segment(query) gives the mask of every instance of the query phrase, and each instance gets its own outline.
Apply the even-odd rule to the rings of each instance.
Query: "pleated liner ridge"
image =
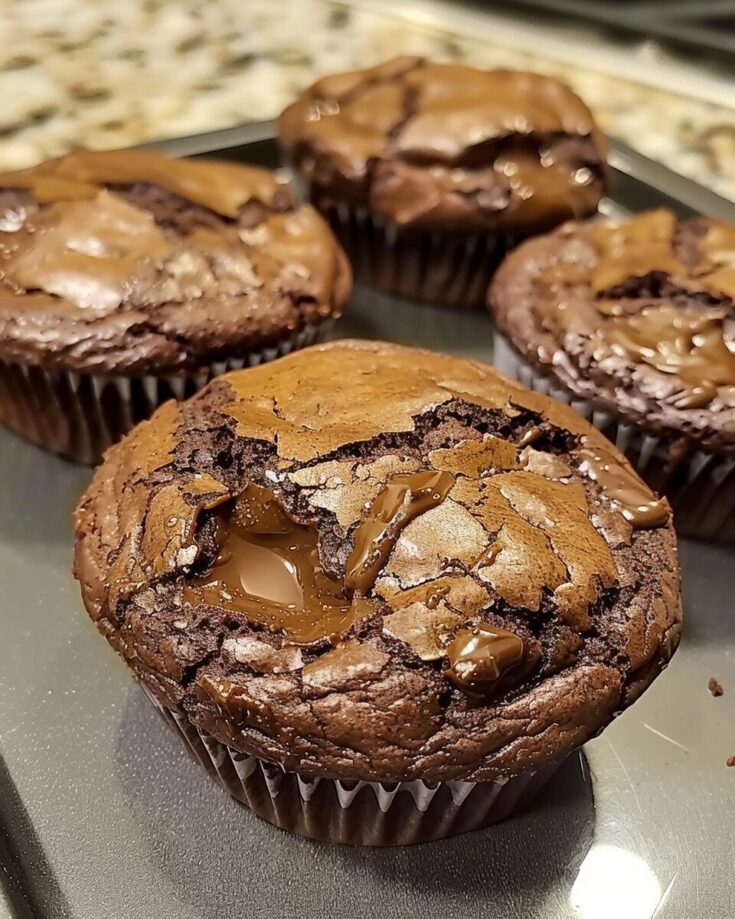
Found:
[[[518,243],[519,239],[490,232],[458,238],[441,232],[407,231],[399,230],[365,210],[342,205],[325,211],[325,216],[349,257],[357,282],[396,295],[457,309],[475,309],[483,306],[486,290],[495,269],[508,251]]]
[[[419,780],[394,783],[309,779],[235,750],[194,726],[184,714],[166,709],[144,688],[146,694],[192,756],[222,788],[264,820],[284,830],[319,841],[351,845],[384,846],[410,845],[436,840],[487,827],[504,819],[530,802],[537,792],[560,766],[560,762],[513,778],[484,783],[456,781],[429,783]]]

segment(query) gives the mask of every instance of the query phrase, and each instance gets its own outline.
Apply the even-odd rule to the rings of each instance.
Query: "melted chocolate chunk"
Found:
[[[343,633],[370,610],[370,606],[353,599],[341,581],[329,577],[320,566],[318,550],[318,532],[314,527],[300,525],[290,518],[269,491],[251,484],[238,498],[231,516],[222,523],[221,549],[211,573],[188,583],[183,596],[190,603],[207,603],[245,616],[248,621],[260,623],[275,631],[282,632],[289,643],[306,644]]]
[[[450,666],[444,673],[452,682],[466,692],[484,696],[490,694],[504,676],[520,664],[524,657],[524,642],[519,636],[507,630],[486,624],[482,624],[473,628],[460,630],[446,650]]]
[[[234,508],[219,517],[220,551],[210,574],[190,581],[183,592],[188,603],[208,603],[246,616],[248,620],[261,623],[283,634],[289,643],[306,644],[345,633],[358,619],[372,612],[371,603],[354,597],[355,593],[367,595],[400,534],[411,521],[443,501],[455,479],[447,472],[428,471],[392,478],[378,495],[366,517],[357,528],[354,549],[348,561],[344,581],[329,577],[320,566],[317,528],[299,524],[290,518],[271,492],[252,483],[237,499]]]

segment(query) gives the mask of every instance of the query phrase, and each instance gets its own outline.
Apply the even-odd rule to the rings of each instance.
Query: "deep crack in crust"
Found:
[[[584,103],[564,83],[532,73],[504,70],[484,71],[461,65],[434,64],[417,57],[400,57],[369,69],[325,76],[304,92],[279,118],[279,136],[286,155],[307,185],[310,198],[322,211],[341,205],[362,206],[400,228],[472,234],[496,230],[520,236],[549,229],[565,219],[593,214],[605,188],[605,143]]]
[[[128,374],[194,372],[216,361],[268,347],[309,326],[340,314],[351,292],[351,269],[323,219],[309,206],[296,206],[288,188],[266,169],[213,161],[173,160],[156,152],[76,152],[28,170],[0,175],[0,350],[3,359],[53,370]]]
[[[499,328],[526,363],[576,397],[669,440],[678,452],[690,449],[733,454],[735,446],[735,228],[710,219],[678,221],[671,211],[649,211],[616,225],[597,222],[569,223],[550,234],[524,243],[504,261],[495,276],[487,298]]]
[[[232,746],[308,775],[374,780],[492,779],[550,763],[593,736],[637,696],[664,667],[678,643],[681,616],[676,545],[672,526],[633,530],[596,484],[578,471],[574,451],[582,438],[594,445],[603,439],[569,409],[515,386],[482,364],[385,344],[344,342],[308,349],[264,368],[223,377],[186,404],[168,404],[109,452],[77,510],[75,569],[87,608],[103,633],[165,706],[185,711],[192,722]],[[376,611],[345,634],[343,644],[296,647],[218,607],[185,605],[181,600],[184,577],[207,569],[215,553],[211,509],[252,481],[274,490],[292,515],[319,528],[321,564],[332,574],[342,576],[357,518],[389,474],[416,467],[454,467],[457,481],[446,502],[413,521],[398,541],[372,592]],[[493,699],[474,701],[443,677],[444,659],[422,660],[401,623],[402,614],[420,625],[433,610],[461,621],[486,621],[517,633],[537,656],[537,668]],[[206,686],[231,686],[227,704],[216,706]],[[491,565],[482,562],[491,541],[502,544]],[[532,429],[533,447],[517,448]]]

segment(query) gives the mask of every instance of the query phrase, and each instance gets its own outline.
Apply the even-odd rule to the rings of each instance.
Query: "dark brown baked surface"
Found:
[[[81,150],[27,170],[0,175],[0,356],[8,361],[83,372],[132,374],[196,369],[213,361],[267,346],[306,326],[340,313],[351,291],[351,274],[344,255],[320,216],[309,206],[296,206],[288,189],[268,170],[214,161],[175,160],[156,152],[130,151],[95,152]]]
[[[569,224],[548,235],[525,243],[504,261],[490,288],[489,299],[498,327],[524,359],[573,394],[654,432],[707,450],[732,452],[735,445],[735,227],[707,219],[679,222],[671,212],[657,209],[618,224],[595,222]]]
[[[328,76],[317,81],[279,117],[279,135],[285,153],[308,186],[310,199],[322,210],[342,204],[364,206],[397,227],[472,232],[495,230],[526,235],[553,227],[565,219],[592,215],[604,190],[605,144],[586,105],[565,85],[547,76],[508,70],[483,71],[462,65],[434,64],[417,57],[400,57],[373,68]]]
[[[187,403],[169,403],[109,451],[77,509],[75,570],[90,617],[165,707],[185,712],[194,724],[234,747],[308,775],[362,779],[491,779],[552,763],[594,735],[636,698],[666,664],[678,644],[681,615],[677,550],[668,505],[653,495],[614,449],[571,409],[516,386],[482,363],[381,343],[341,342],[305,350],[267,365],[220,378]]]

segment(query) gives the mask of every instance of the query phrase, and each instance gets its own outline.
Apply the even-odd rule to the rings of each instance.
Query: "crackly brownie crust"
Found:
[[[517,236],[546,230],[566,219],[594,214],[605,187],[605,144],[586,105],[566,86],[549,77],[518,71],[484,71],[461,65],[434,64],[418,57],[400,57],[369,69],[327,76],[315,83],[279,117],[279,135],[285,154],[306,184],[310,199],[323,211],[339,205],[362,206],[398,228],[461,233],[503,231]]]
[[[0,357],[9,362],[90,373],[137,374],[194,371],[215,361],[261,349],[341,312],[351,290],[351,273],[343,253],[325,223],[310,206],[296,206],[288,189],[268,170],[222,162],[174,160],[155,152],[131,151],[95,152],[82,150],[27,170],[0,175]]]
[[[492,284],[487,298],[498,327],[525,361],[573,395],[671,441],[700,450],[735,453],[735,228],[706,218],[679,222],[671,212],[659,209],[614,225],[599,222],[569,223],[553,233],[524,243],[504,261]]]
[[[524,390],[480,363],[381,343],[341,342],[312,348],[260,368],[222,377],[184,404],[168,403],[109,452],[77,510],[75,569],[88,611],[103,633],[160,702],[232,747],[307,775],[372,780],[494,779],[552,763],[594,735],[638,696],[666,664],[678,643],[681,613],[676,542],[666,503],[656,499],[600,435],[567,407]],[[318,530],[320,564],[330,575],[343,579],[360,521],[389,479],[416,469],[442,470],[454,478],[447,497],[409,522],[365,595],[367,612],[343,634],[300,646],[222,605],[194,602],[186,590],[214,564],[217,510],[252,484],[271,490],[293,518]],[[470,624],[506,630],[525,646],[525,663],[488,695],[477,697],[448,676],[450,646],[438,642],[431,626],[442,620],[450,640]],[[614,478],[591,474],[589,458],[603,450]],[[649,515],[626,518],[625,494]]]

